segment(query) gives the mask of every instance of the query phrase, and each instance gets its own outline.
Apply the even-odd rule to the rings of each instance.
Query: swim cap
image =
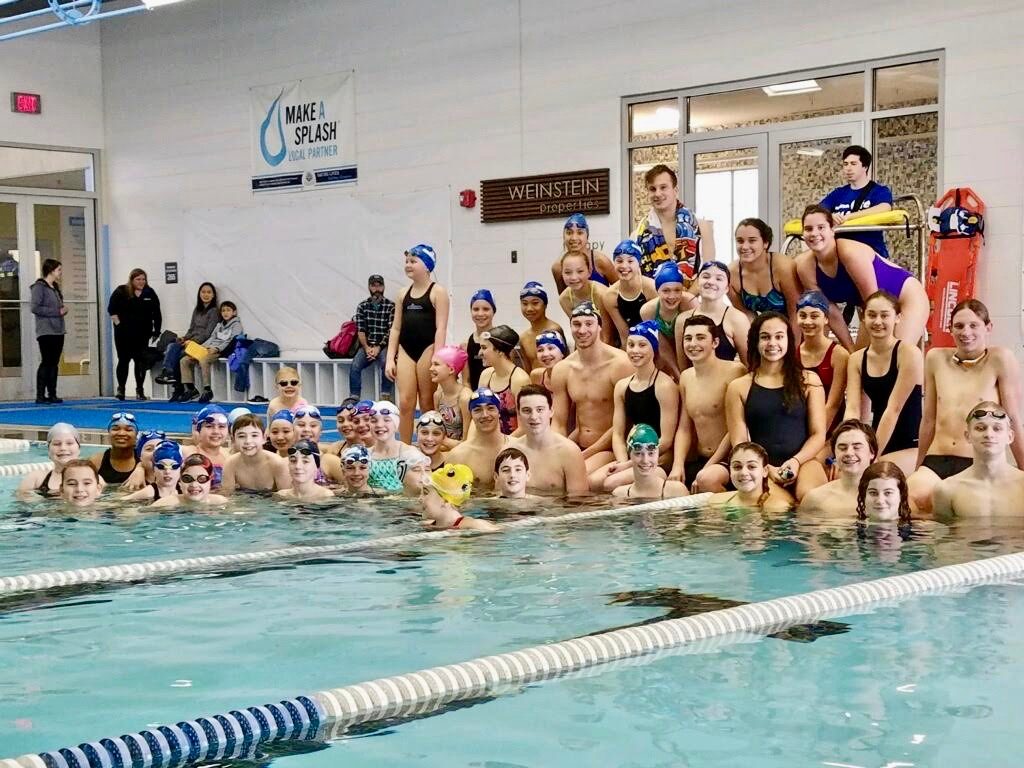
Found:
[[[434,352],[434,357],[450,367],[456,375],[462,372],[468,361],[468,353],[460,347],[453,345],[447,345],[440,348]]]
[[[487,302],[492,307],[492,311],[496,311],[496,306],[491,291],[487,289],[479,289],[470,297],[470,308],[477,301],[481,300]]]
[[[378,401],[373,403],[372,409],[370,413],[375,416],[379,415],[389,417],[395,427],[398,427],[400,415],[398,407],[395,404],[388,401]]]
[[[355,444],[344,449],[340,456],[342,462],[349,464],[360,462],[370,465],[372,461],[372,457],[367,447],[361,444]]]
[[[633,426],[628,435],[626,442],[628,451],[631,452],[637,447],[654,445],[656,447],[659,443],[659,437],[653,428],[649,425],[640,423]]]
[[[319,468],[321,460],[319,448],[316,443],[306,439],[303,439],[298,441],[292,446],[287,449],[287,453],[289,457],[293,455],[299,454],[313,457],[316,467]]]
[[[644,254],[643,250],[637,242],[631,239],[627,239],[620,242],[616,247],[613,253],[613,258],[620,255],[632,257],[639,262]]]
[[[319,410],[316,406],[308,405],[303,405],[296,408],[293,412],[293,418],[313,417],[317,420],[322,421],[322,416]]]
[[[500,409],[500,401],[498,397],[490,388],[485,387],[481,387],[472,392],[471,398],[469,402],[469,407],[471,411],[478,407],[490,404]]]
[[[559,349],[564,358],[569,353],[565,341],[557,331],[546,331],[537,335],[535,342],[537,347],[545,345],[552,345]]]
[[[172,460],[179,468],[182,464],[182,456],[180,446],[175,442],[165,440],[159,444],[154,452],[153,457],[154,466],[158,466],[162,461]]]
[[[138,430],[138,424],[134,414],[127,412],[116,412],[109,418],[107,429],[111,429],[114,425],[128,425]]]
[[[629,328],[628,335],[640,337],[646,339],[650,344],[656,355],[659,350],[659,335],[656,321],[652,320],[645,320]]]
[[[251,415],[251,411],[247,408],[243,407],[237,407],[228,412],[228,421],[229,425],[233,425],[238,418],[244,415]]]
[[[507,325],[498,325],[481,334],[481,339],[488,340],[500,351],[508,353],[519,343],[519,334]]]
[[[226,411],[218,405],[209,405],[197,411],[193,418],[193,425],[198,426],[204,423],[217,423],[228,424],[228,415]]]
[[[145,444],[153,440],[157,440],[161,441],[166,440],[166,433],[162,431],[152,430],[139,432],[137,439],[135,449],[135,456],[137,460],[141,457],[142,450]]]
[[[182,470],[195,466],[201,466],[212,478],[213,472],[213,465],[210,459],[206,456],[197,452],[189,455],[184,461],[182,465]]]
[[[423,244],[418,244],[406,251],[406,255],[415,257],[422,261],[427,268],[429,272],[433,272],[436,265],[436,253],[431,245]]]
[[[80,436],[77,429],[69,423],[63,422],[56,422],[49,430],[47,434],[47,443],[52,442],[58,435],[67,434],[73,437],[77,443],[81,444]]]
[[[657,270],[654,277],[656,288],[660,288],[663,284],[674,283],[684,284],[684,279],[676,262],[668,261],[662,264]]]
[[[718,269],[725,273],[728,278],[729,274],[730,274],[728,265],[720,261],[713,260],[702,263],[698,271],[699,275],[708,269],[713,267]]]
[[[356,414],[364,415],[368,415],[372,413],[374,402],[370,400],[361,400],[355,403],[354,408]]]
[[[600,325],[601,319],[601,314],[592,302],[588,300],[581,302],[573,308],[569,318],[586,317],[593,317],[597,319]]]
[[[404,481],[407,472],[410,467],[419,466],[425,466],[429,468],[432,460],[415,447],[409,450],[405,451],[396,464],[399,480]]]
[[[447,464],[432,472],[430,478],[431,484],[441,498],[454,506],[460,506],[470,498],[474,477],[472,471],[468,466],[461,464]]]
[[[574,213],[568,217],[564,225],[565,230],[572,228],[583,230],[589,232],[589,228],[588,223],[585,217],[582,213]]]
[[[797,309],[806,308],[817,308],[827,315],[829,310],[829,301],[825,295],[819,290],[809,290],[801,294],[797,302]]]
[[[280,409],[273,414],[268,423],[272,423],[279,420],[285,421],[291,424],[294,422],[294,416],[290,410],[286,409]]]
[[[444,423],[443,418],[439,412],[435,410],[431,410],[421,414],[416,422],[416,429],[418,429],[422,426],[428,426],[432,425],[442,427],[443,429]]]
[[[549,303],[548,296],[542,284],[537,281],[528,281],[521,290],[519,296],[520,300],[531,297],[536,297],[541,299],[545,306]]]

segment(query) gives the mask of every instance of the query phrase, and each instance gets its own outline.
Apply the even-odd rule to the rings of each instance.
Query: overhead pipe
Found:
[[[55,29],[64,28],[70,26],[67,22],[60,21],[55,23],[38,26],[16,32],[0,35],[0,42],[23,37]],[[89,22],[94,21],[137,13],[138,12],[148,10],[147,5],[142,4],[122,9],[97,14],[89,17]]]
[[[54,12],[52,8],[48,7],[0,19],[0,25],[7,24],[43,15],[48,15]],[[72,2],[64,3],[60,5],[60,9],[70,10],[85,5],[91,4],[94,0],[72,0]],[[11,3],[11,0],[0,0],[0,6]],[[12,0],[16,3],[22,0]]]

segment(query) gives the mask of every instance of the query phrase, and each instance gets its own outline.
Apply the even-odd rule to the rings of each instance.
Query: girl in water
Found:
[[[923,336],[929,313],[929,301],[923,285],[907,271],[880,256],[864,243],[847,238],[836,239],[832,213],[819,205],[809,205],[802,216],[804,243],[808,249],[796,257],[796,266],[800,281],[807,290],[819,289],[831,303],[830,324],[839,341],[850,350],[855,345],[841,312],[835,305],[850,302],[862,308],[868,297],[880,290],[885,291],[897,298],[901,321],[895,337],[916,346]]]
[[[744,312],[736,310],[723,300],[729,290],[729,266],[717,261],[707,261],[700,266],[696,280],[699,296],[696,306],[692,309],[684,311],[681,315],[681,322],[677,321],[675,325],[674,336],[675,353],[681,368],[689,367],[689,361],[683,353],[683,327],[686,319],[695,316],[709,317],[715,324],[718,343],[714,351],[718,358],[728,361],[738,358],[745,366],[747,362],[747,336],[750,326],[750,321]]]
[[[654,280],[658,296],[645,304],[641,310],[641,317],[645,320],[655,320],[659,333],[659,367],[675,379],[679,378],[680,368],[676,355],[675,336],[675,325],[682,311],[691,307],[694,302],[694,296],[684,290],[684,278],[675,262],[668,261],[662,264],[655,274]]]
[[[899,341],[895,332],[902,321],[895,297],[881,290],[868,298],[864,306],[863,325],[869,337],[868,348],[855,350],[849,358],[846,412],[845,419],[861,419],[863,398],[868,397],[872,417],[871,422],[877,437],[880,461],[892,461],[909,473],[915,470],[922,413],[922,390],[924,371],[923,355],[917,346]]]
[[[604,285],[591,279],[588,263],[583,254],[570,252],[562,256],[562,276],[566,287],[559,296],[559,303],[566,316],[571,317],[573,309],[582,302],[589,301],[598,309],[601,315],[601,340],[607,343],[613,343],[613,327],[606,309],[605,297],[609,289]]]
[[[800,363],[805,370],[815,372],[823,384],[826,400],[826,422],[830,430],[842,419],[846,392],[848,351],[825,334],[828,324],[829,301],[818,291],[808,291],[803,293],[797,301],[797,321],[802,337],[799,347]]]
[[[620,342],[620,346],[624,349],[630,328],[641,322],[641,311],[646,302],[654,298],[657,292],[653,279],[643,276],[640,267],[640,260],[644,254],[641,248],[634,240],[623,240],[615,249],[613,255],[614,264],[618,279],[605,294],[605,311],[614,323]]]
[[[157,444],[152,452],[151,461],[153,472],[153,478],[145,487],[125,497],[123,501],[146,501],[150,502],[177,494],[181,468],[183,461],[180,448],[177,443],[165,440]]]
[[[736,259],[730,266],[730,297],[734,306],[747,312],[750,320],[764,312],[773,311],[787,316],[799,340],[799,334],[796,319],[796,305],[799,294],[799,284],[794,261],[788,256],[770,251],[773,240],[773,232],[770,226],[758,218],[747,218],[740,222],[735,230]]]
[[[468,361],[467,352],[460,347],[448,345],[435,350],[430,369],[431,380],[436,384],[433,403],[435,409],[442,419],[449,448],[466,437],[470,421],[469,404],[471,391],[458,380]]]
[[[430,245],[420,244],[409,249],[405,255],[405,273],[412,283],[398,293],[396,300],[395,316],[389,337],[386,376],[397,383],[401,405],[401,435],[406,442],[412,439],[412,417],[418,405],[424,410],[432,407],[434,386],[430,382],[429,368],[433,350],[444,345],[449,317],[449,297],[446,289],[430,279],[436,265],[436,253]]]
[[[17,490],[18,499],[25,501],[60,498],[61,494],[63,469],[69,462],[78,459],[80,455],[80,437],[76,428],[68,423],[58,422],[51,427],[47,435],[48,458],[53,464],[53,468],[36,470],[24,476]]]
[[[899,466],[893,462],[879,461],[868,468],[862,475],[858,489],[856,512],[858,521],[870,523],[891,523],[896,522],[900,525],[908,525],[911,521],[911,511],[906,478]]]
[[[393,404],[386,401],[374,402],[371,412],[373,434],[375,442],[371,450],[372,461],[368,482],[371,487],[391,493],[401,493],[402,487],[398,464],[412,448],[398,439],[397,434],[400,421],[399,409]]]
[[[530,384],[530,375],[512,361],[511,355],[518,342],[518,334],[507,325],[499,325],[484,333],[481,342],[481,355],[486,367],[480,378],[480,386],[491,389],[497,396],[500,402],[499,409],[502,434],[512,435],[518,429],[518,419],[516,401],[519,390],[524,386]]]
[[[551,389],[551,376],[553,367],[568,355],[568,349],[564,337],[557,332],[549,331],[537,336],[537,359],[541,367],[535,369],[530,373],[532,383]]]
[[[590,279],[603,285],[610,285],[618,279],[614,267],[606,255],[594,249],[589,242],[589,226],[583,213],[575,213],[566,220],[563,229],[563,255],[567,253],[581,254],[586,259],[590,273]],[[561,259],[557,259],[550,267],[559,294],[567,287],[562,276]]]
[[[768,478],[781,486],[794,486],[798,502],[810,490],[826,483],[824,468],[815,458],[825,445],[825,393],[817,374],[803,370],[800,364],[791,326],[785,316],[770,311],[759,316],[752,323],[749,338],[749,373],[731,382],[726,390],[725,405],[730,438],[733,446],[748,441],[757,443],[766,449],[769,458]]]
[[[790,510],[794,504],[793,498],[788,492],[769,481],[769,457],[764,448],[757,443],[744,441],[735,445],[730,453],[729,464],[730,479],[736,490],[717,493],[713,495],[709,502],[709,506],[730,509],[755,509],[766,512],[781,512]]]
[[[474,293],[470,300],[471,319],[474,325],[474,330],[470,335],[464,348],[468,356],[468,387],[471,391],[476,389],[479,385],[480,376],[486,366],[480,356],[480,342],[483,334],[492,328],[496,307],[493,297],[490,291],[486,289],[480,289]]]
[[[660,454],[658,433],[648,424],[637,424],[631,430],[626,441],[629,459],[631,483],[614,488],[613,495],[617,497],[643,499],[659,499],[680,497],[689,495],[687,488],[681,482],[667,479],[659,468]]]
[[[446,448],[446,427],[442,415],[437,411],[428,411],[420,416],[416,423],[416,430],[417,446],[419,450],[427,459],[431,470],[443,465]]]

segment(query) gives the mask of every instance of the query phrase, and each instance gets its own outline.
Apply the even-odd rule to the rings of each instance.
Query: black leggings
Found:
[[[143,388],[148,367],[147,359],[148,337],[138,337],[119,332],[115,327],[114,339],[117,355],[116,378],[119,391],[124,391],[128,376],[129,364],[134,361],[134,371],[137,391]]]
[[[37,337],[40,352],[41,360],[37,370],[37,397],[57,397],[57,384],[59,372],[59,364],[66,336],[61,335],[44,335]]]

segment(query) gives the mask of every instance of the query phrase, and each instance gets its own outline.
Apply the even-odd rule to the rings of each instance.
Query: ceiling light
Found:
[[[655,109],[653,113],[647,112],[637,112],[633,118],[633,132],[636,134],[657,133],[673,131],[677,131],[679,127],[680,114],[678,108],[662,106]]]
[[[779,84],[767,86],[762,88],[763,92],[770,97],[786,95],[792,95],[820,91],[821,88],[816,81],[812,79]]]

